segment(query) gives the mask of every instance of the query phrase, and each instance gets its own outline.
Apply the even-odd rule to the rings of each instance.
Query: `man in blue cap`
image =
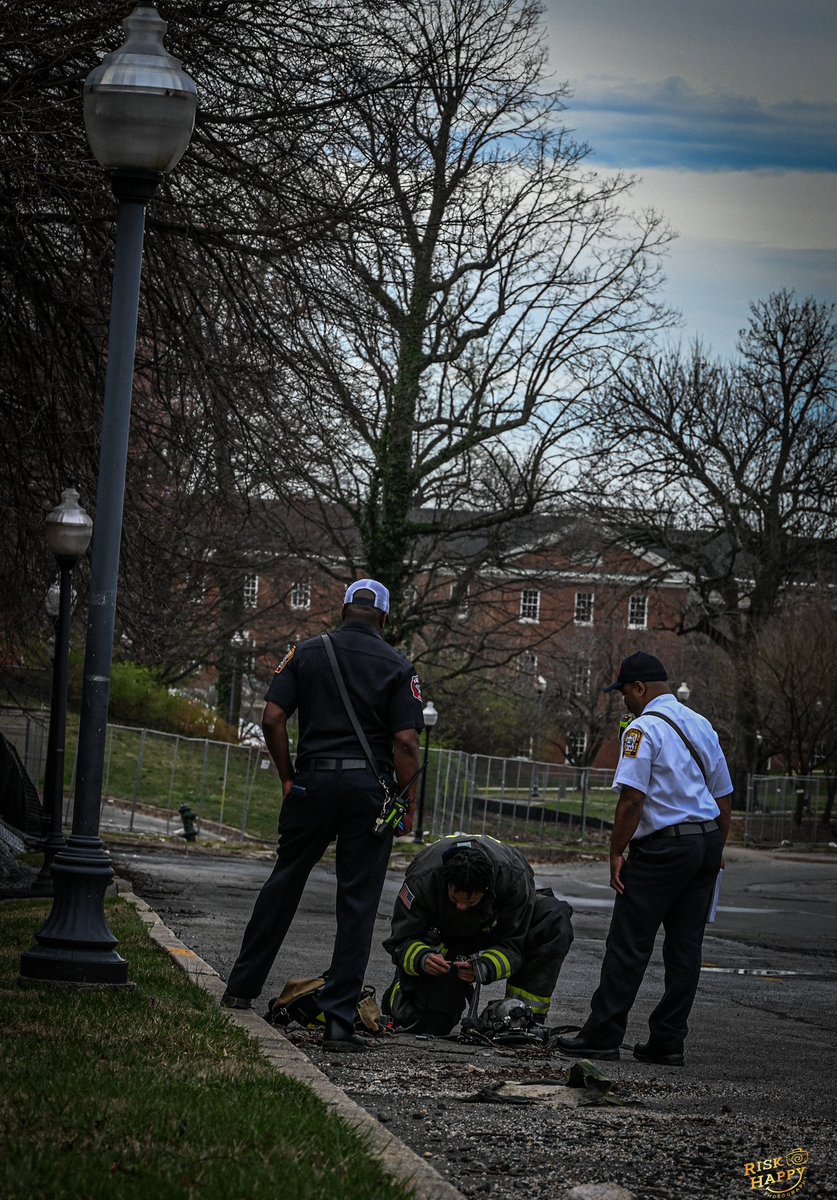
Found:
[[[709,721],[677,701],[670,690],[664,665],[652,655],[640,651],[623,660],[618,677],[605,691],[619,690],[633,719],[623,734],[620,759],[612,786],[619,792],[610,847],[610,881],[616,896],[599,986],[592,998],[590,1015],[578,1035],[558,1037],[557,1047],[567,1055],[609,1060],[618,1059],[630,1011],[642,981],[661,923],[664,929],[665,986],[663,996],[649,1018],[650,1040],[634,1045],[633,1056],[641,1062],[683,1066],[687,1022],[699,981],[703,933],[730,822],[732,782],[717,735]]]
[[[331,1050],[352,1051],[367,1048],[352,1030],[392,842],[391,829],[381,837],[373,832],[384,800],[381,778],[406,794],[409,804],[404,822],[406,832],[411,829],[416,778],[419,768],[419,732],[423,727],[420,684],[412,664],[382,637],[391,602],[387,588],[376,580],[362,579],[352,584],[345,593],[341,626],[329,635],[347,695],[374,761],[370,762],[354,728],[322,637],[313,637],[294,646],[278,665],[267,693],[262,723],[266,743],[281,777],[284,797],[280,815],[277,861],[258,898],[221,1004],[233,1008],[248,1008],[261,991],[297,909],[308,875],[331,841],[336,837],[337,929],[331,963],[317,999],[325,1015],[324,1045]],[[286,720],[297,711],[299,732],[296,762],[291,761]]]

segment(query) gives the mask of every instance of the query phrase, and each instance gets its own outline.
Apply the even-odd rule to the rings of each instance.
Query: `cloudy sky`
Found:
[[[698,335],[706,347],[725,357],[733,354],[737,331],[746,323],[750,302],[784,286],[829,302],[837,300],[837,0],[544,0],[550,35],[550,61],[556,80],[569,82],[573,95],[565,121],[594,151],[589,162],[602,170],[617,168],[641,176],[634,203],[661,211],[679,236],[667,258],[665,299],[684,314],[679,337],[688,342]]]

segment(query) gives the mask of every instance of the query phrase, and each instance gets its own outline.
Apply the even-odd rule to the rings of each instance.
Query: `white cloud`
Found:
[[[815,103],[784,99],[768,106],[751,96],[726,92],[716,88],[702,93],[677,76],[660,81],[637,83],[586,80],[576,93],[567,117],[579,138],[591,144],[596,161],[634,168],[680,166],[690,169],[716,170],[721,169],[752,170],[765,167],[812,171],[834,171],[837,167],[837,102]]]

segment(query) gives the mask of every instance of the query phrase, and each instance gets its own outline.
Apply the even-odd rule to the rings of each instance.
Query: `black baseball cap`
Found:
[[[602,690],[608,692],[615,690],[630,682],[663,682],[669,679],[665,668],[660,660],[653,656],[644,652],[638,652],[627,657],[622,661],[616,681]]]

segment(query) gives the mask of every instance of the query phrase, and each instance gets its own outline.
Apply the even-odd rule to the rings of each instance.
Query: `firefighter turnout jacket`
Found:
[[[449,959],[459,956],[475,956],[474,964],[481,983],[491,983],[509,978],[522,966],[524,947],[535,904],[536,892],[533,872],[525,857],[516,849],[486,836],[460,835],[444,838],[428,847],[410,864],[394,907],[391,935],[383,944],[395,963],[408,976],[422,975],[424,961],[431,952],[440,953]],[[461,912],[451,903],[442,871],[445,861],[461,846],[480,846],[489,859],[493,869],[493,884],[476,907]]]

